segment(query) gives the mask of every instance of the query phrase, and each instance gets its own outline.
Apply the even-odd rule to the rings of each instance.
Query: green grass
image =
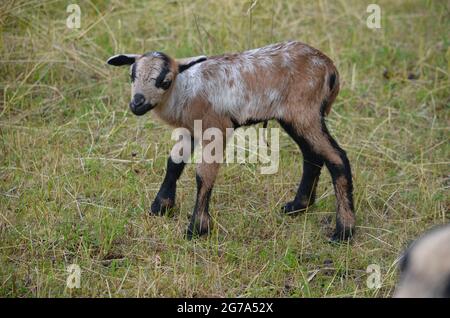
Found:
[[[372,30],[366,27],[366,4],[362,1],[260,1],[249,11],[251,1],[120,1],[103,2],[78,1],[82,12],[80,30],[71,30],[65,26],[67,1],[2,1],[0,5],[1,46],[0,77],[0,296],[8,297],[243,296],[306,297],[390,297],[398,279],[396,261],[408,242],[432,226],[449,222],[449,165],[450,51],[449,47],[450,9],[444,1],[377,1],[382,10],[382,29]],[[189,242],[183,238],[194,203],[195,187],[194,167],[189,165],[179,182],[176,211],[172,217],[149,217],[147,212],[164,176],[166,159],[172,145],[170,129],[149,115],[137,118],[128,111],[129,89],[127,70],[106,67],[105,60],[112,54],[160,50],[177,57],[238,51],[288,39],[297,39],[321,49],[335,61],[341,75],[342,89],[328,120],[331,131],[349,155],[353,170],[358,233],[350,244],[332,245],[325,240],[334,228],[335,199],[329,173],[324,171],[320,180],[317,203],[306,213],[293,218],[280,214],[281,204],[293,198],[301,173],[301,154],[285,133],[281,135],[280,171],[274,175],[261,175],[257,164],[222,166],[210,205],[215,225],[212,236]],[[72,262],[81,266],[81,289],[66,289],[67,268]],[[376,263],[381,267],[382,288],[368,289],[366,267]],[[419,77],[414,80],[407,79],[411,73]]]

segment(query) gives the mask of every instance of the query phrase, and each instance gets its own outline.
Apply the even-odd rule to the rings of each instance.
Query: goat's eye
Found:
[[[170,86],[172,81],[170,80],[165,80],[167,81],[163,81],[161,85],[161,88],[165,90],[167,90]]]

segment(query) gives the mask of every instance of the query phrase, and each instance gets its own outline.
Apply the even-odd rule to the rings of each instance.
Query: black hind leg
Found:
[[[336,229],[332,237],[332,241],[343,241],[347,240],[354,234],[355,228],[355,219],[353,199],[353,189],[351,167],[346,153],[338,144],[330,134],[324,122],[322,120],[321,129],[313,130],[309,130],[305,138],[309,144],[314,145],[314,151],[320,155],[324,160],[325,164],[331,175],[335,192],[336,200]]]
[[[305,139],[295,131],[295,130],[290,124],[280,121],[280,124],[290,136],[297,143],[301,150],[303,155],[303,175],[294,200],[285,204],[282,209],[286,214],[294,214],[306,209],[315,202],[316,190],[321,170],[324,164],[322,157],[315,153]]]
[[[354,233],[355,229],[355,217],[354,213],[352,177],[350,163],[345,152],[337,143],[330,134],[323,119],[320,126],[311,126],[304,130],[304,135],[300,135],[291,124],[280,122],[282,126],[288,133],[300,146],[304,154],[305,161],[312,162],[318,166],[310,165],[305,170],[298,192],[294,201],[288,203],[284,208],[287,213],[291,209],[294,211],[308,204],[311,204],[311,198],[314,198],[315,185],[317,181],[311,182],[319,178],[320,168],[325,164],[330,172],[332,179],[335,192],[337,209],[336,212],[336,229],[332,237],[332,241],[340,241],[349,239]],[[308,198],[308,194],[310,199],[302,203],[302,199]]]

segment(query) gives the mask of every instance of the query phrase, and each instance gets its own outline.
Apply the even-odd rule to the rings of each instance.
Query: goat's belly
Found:
[[[237,105],[233,105],[233,107],[228,108],[226,113],[232,120],[240,125],[246,125],[270,119],[283,117],[283,109],[282,105],[278,102],[269,102],[257,99],[252,99],[254,100],[250,100],[245,104]]]

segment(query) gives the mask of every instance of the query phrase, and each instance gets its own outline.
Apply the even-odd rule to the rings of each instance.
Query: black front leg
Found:
[[[185,166],[185,162],[175,163],[169,155],[167,163],[167,169],[166,174],[164,180],[156,197],[151,206],[151,213],[155,215],[164,215],[169,209],[173,208],[175,204],[176,190],[176,183],[183,171]]]

